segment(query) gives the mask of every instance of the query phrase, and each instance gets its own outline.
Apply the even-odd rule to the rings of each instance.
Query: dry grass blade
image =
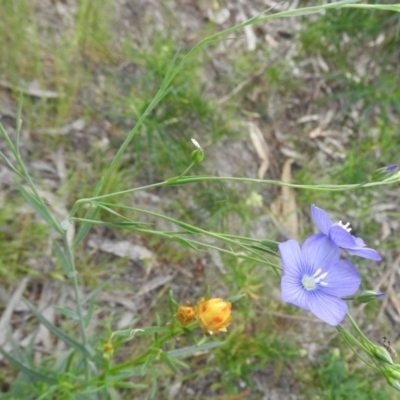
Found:
[[[20,301],[23,293],[26,287],[30,277],[24,277],[21,281],[17,288],[14,292],[7,304],[7,306],[2,315],[0,321],[0,343],[4,343],[6,339],[7,329],[6,329],[9,324],[11,316],[14,310]]]
[[[297,207],[295,193],[293,188],[287,187],[282,187],[282,214],[283,222],[286,227],[293,236],[294,237],[298,237],[298,228]],[[287,183],[291,183],[291,167],[293,160],[291,159],[287,159],[283,167],[281,178],[282,182]]]
[[[248,122],[249,128],[250,138],[259,158],[261,159],[261,164],[258,170],[257,174],[259,179],[263,179],[263,178],[269,167],[270,162],[269,161],[269,153],[268,146],[263,135],[261,131],[258,127],[254,122]]]

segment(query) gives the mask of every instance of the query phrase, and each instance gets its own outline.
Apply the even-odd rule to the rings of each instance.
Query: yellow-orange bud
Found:
[[[189,323],[194,320],[195,316],[195,311],[193,307],[187,306],[180,306],[178,309],[176,316],[178,320],[179,320],[181,324],[185,325]]]
[[[225,301],[221,298],[213,298],[207,301],[203,298],[199,300],[196,309],[196,318],[203,330],[211,334],[213,333],[226,332],[226,327],[230,324],[231,318],[231,303]]]

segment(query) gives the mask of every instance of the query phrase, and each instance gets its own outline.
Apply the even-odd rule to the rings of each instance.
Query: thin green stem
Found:
[[[356,347],[361,348],[365,353],[366,351],[365,347],[346,330],[343,326],[339,325],[336,328],[339,333],[346,342],[353,352],[357,358],[358,358],[368,366],[378,371],[380,370],[374,365],[370,363],[365,359],[358,353],[353,345],[355,343]]]
[[[99,196],[95,196],[90,198],[83,198],[76,201],[70,213],[70,218],[74,217],[81,204],[90,203],[99,200],[104,199],[115,196],[127,194],[132,193],[138,191],[156,188],[159,187],[164,186],[166,185],[166,181],[165,181],[157,183],[148,185],[136,188],[129,189],[122,191],[112,193]]]
[[[288,187],[296,189],[320,191],[341,191],[354,190],[359,188],[370,187],[395,183],[400,182],[400,177],[394,174],[393,176],[383,181],[371,182],[365,182],[358,184],[329,185],[320,184],[318,185],[309,185],[288,183],[272,180],[265,180],[253,178],[231,177],[202,176],[189,176],[183,177],[173,184],[185,184],[197,182],[212,181],[222,182],[227,181],[250,182],[260,184],[265,184],[284,187]]]
[[[139,364],[146,360],[151,353],[155,350],[152,346],[144,352],[142,354],[135,358],[121,363],[108,369],[109,374],[115,374],[123,370],[128,368]],[[161,349],[161,347],[176,336],[177,336],[184,332],[182,329],[180,331],[171,333],[158,341],[157,346],[157,350]]]
[[[210,232],[186,223],[182,222],[170,217],[151,211],[129,206],[118,205],[118,207],[145,214],[153,216],[171,222],[180,227],[187,230],[192,233],[195,233],[214,238],[225,242],[234,245],[241,247],[252,254],[259,255],[255,250],[241,243],[227,237],[222,236],[217,233]],[[108,211],[108,207],[113,207],[113,204],[97,202],[91,203]],[[267,259],[262,258],[262,262],[268,264],[277,272],[275,264],[270,263]]]
[[[74,257],[72,250],[67,238],[67,236],[64,232],[63,239],[64,243],[64,247],[66,254],[66,258],[70,267],[71,273],[70,271],[69,278],[73,288],[76,305],[76,309],[79,320],[78,322],[81,339],[84,346],[86,346],[87,342],[85,326],[85,319],[83,313],[82,302],[79,289],[79,285],[77,276],[77,272],[75,264]],[[86,357],[84,357],[85,375],[86,379],[89,379],[89,368],[88,361]]]
[[[365,182],[358,184],[328,185],[321,184],[317,185],[309,185],[281,182],[283,181],[255,179],[257,178],[233,177],[201,176],[184,176],[182,175],[178,178],[172,178],[158,183],[106,194],[89,198],[84,198],[77,200],[71,213],[71,217],[74,216],[78,206],[83,203],[105,199],[111,197],[132,193],[139,191],[165,186],[187,184],[191,183],[212,181],[219,182],[235,181],[238,182],[264,184],[283,187],[289,187],[295,189],[321,191],[342,191],[355,190],[361,188],[366,188],[383,185],[386,185],[400,182],[400,176],[395,175],[383,181],[371,182]]]
[[[10,149],[14,156],[15,158],[17,155],[17,151],[14,145],[2,124],[0,122],[0,132],[6,142],[9,149]]]

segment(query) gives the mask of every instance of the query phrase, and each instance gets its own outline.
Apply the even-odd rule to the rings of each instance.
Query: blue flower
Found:
[[[340,259],[340,250],[328,237],[322,234],[310,235],[301,248],[298,242],[294,240],[289,240],[278,245],[283,265],[283,275],[281,283],[282,300],[295,305],[306,310],[310,310],[313,314],[323,321],[334,326],[338,325],[345,317],[347,310],[347,303],[341,297],[354,294],[360,286],[361,278],[357,270],[351,262]]]
[[[367,247],[363,240],[350,234],[351,228],[349,228],[350,223],[344,224],[340,221],[337,223],[333,223],[328,214],[323,210],[314,205],[311,205],[311,210],[312,218],[315,224],[324,235],[325,235],[339,247],[345,250],[349,253],[355,255],[368,259],[380,261],[381,257],[377,251]]]

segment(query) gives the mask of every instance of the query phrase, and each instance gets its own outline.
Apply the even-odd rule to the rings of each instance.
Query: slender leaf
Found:
[[[82,304],[84,304],[88,301],[94,296],[98,294],[97,293],[110,283],[112,282],[114,278],[111,278],[101,284],[89,293],[85,299],[83,299]]]
[[[20,183],[16,182],[16,186],[17,185],[22,195],[25,199],[40,216],[45,220],[48,225],[52,227],[62,235],[63,231],[59,225],[50,213],[46,205],[42,202],[40,202],[27,191]]]
[[[75,248],[83,239],[89,231],[92,225],[91,223],[83,223],[78,230],[73,243],[73,248]],[[95,219],[100,209],[96,208],[95,209],[88,212],[85,217],[88,219]]]
[[[229,299],[226,300],[232,303],[236,302],[245,297],[247,296],[244,294],[240,294],[238,295],[227,298]]]
[[[188,247],[198,252],[201,251],[197,248],[187,240],[180,237],[174,236],[170,236],[169,238],[177,242],[186,247]]]
[[[195,354],[194,353],[206,351],[223,345],[226,343],[221,341],[219,342],[211,342],[205,343],[199,346],[191,346],[179,349],[168,351],[167,354],[169,358],[183,357],[191,355]]]
[[[89,306],[86,313],[84,320],[85,329],[86,328],[87,328],[91,321],[92,317],[94,313],[96,302],[96,297],[94,294],[89,301]]]
[[[59,306],[53,306],[54,309],[58,312],[62,314],[68,318],[73,319],[71,320],[79,321],[79,317],[76,312],[68,308]]]
[[[160,355],[160,359],[170,368],[173,373],[180,374],[180,370],[174,365],[174,363],[168,356],[165,352],[161,352]]]
[[[258,250],[265,252],[274,256],[278,256],[280,255],[276,251],[269,248],[262,247],[262,246],[253,245],[249,244],[251,245],[245,245],[249,248],[255,249]]]
[[[128,337],[132,338],[138,336],[143,336],[152,335],[156,333],[169,333],[171,329],[167,328],[155,326],[151,327],[147,327],[135,329],[126,329],[113,332],[113,336],[118,337]]]
[[[18,360],[11,355],[7,352],[0,346],[0,352],[6,360],[20,371],[29,376],[32,380],[37,381],[42,381],[47,383],[51,385],[57,384],[57,380],[48,375],[45,375],[39,372],[34,370]]]
[[[46,328],[60,339],[70,346],[75,349],[82,354],[88,357],[93,357],[93,354],[84,346],[58,328],[44,317],[36,307],[32,305],[28,300],[24,300],[27,305],[31,311],[35,316]]]
[[[15,157],[17,157],[17,152],[15,147],[8,134],[2,124],[0,122],[0,133],[3,137],[6,142],[8,147],[12,152]]]
[[[53,241],[53,247],[55,251],[57,257],[63,269],[65,274],[69,277],[72,271],[73,273],[74,271],[74,270],[72,266],[71,266],[62,249],[58,243],[57,241]]]
[[[23,179],[25,179],[24,175],[16,168],[14,166],[8,158],[1,152],[0,151],[0,156],[12,171],[17,175]]]
[[[28,356],[29,353],[27,351],[23,352],[19,344],[11,333],[10,328],[8,326],[9,330],[7,337],[8,341],[11,345],[13,354],[16,359],[23,364],[30,366],[32,363]],[[32,341],[32,339],[30,343],[31,345]]]
[[[111,382],[111,384],[113,387],[117,387],[125,389],[144,389],[148,388],[148,385],[146,384],[135,383],[125,382],[118,381],[114,382],[116,383]]]

